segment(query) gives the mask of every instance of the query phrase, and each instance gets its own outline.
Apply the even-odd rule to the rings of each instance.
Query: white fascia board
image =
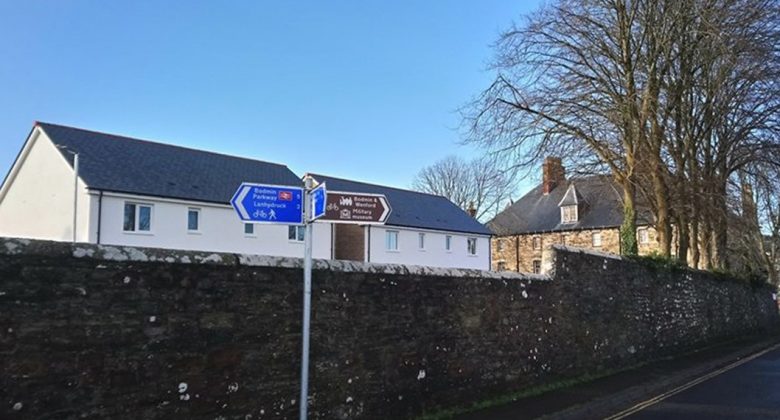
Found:
[[[198,207],[207,207],[231,209],[233,207],[228,204],[222,204],[192,200],[188,200],[171,198],[167,198],[148,195],[138,194],[122,193],[96,189],[90,189],[88,194],[97,195],[102,191],[104,197],[111,197],[124,198],[139,201],[152,201],[186,205]]]
[[[44,140],[48,142],[66,165],[71,174],[74,170],[72,166],[67,160],[56,144],[52,141],[41,127],[36,125],[31,132],[24,144],[19,154],[0,189],[0,203],[3,200],[18,174],[32,149],[38,141]],[[87,186],[83,179],[79,175],[79,182],[81,187]]]
[[[570,191],[573,191],[573,195],[575,204],[579,205],[576,189],[574,183],[572,182],[564,195],[558,204],[558,207],[562,207],[561,206],[563,202],[568,196]]]
[[[51,141],[37,124],[31,131],[5,179],[0,189],[0,202],[2,202],[22,167],[34,145],[42,135],[46,140]],[[56,147],[52,142],[52,146],[56,148]]]

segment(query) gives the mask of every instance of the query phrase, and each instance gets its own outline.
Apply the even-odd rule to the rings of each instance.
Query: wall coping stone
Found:
[[[170,249],[76,243],[18,238],[0,237],[0,255],[19,256],[38,256],[87,259],[100,261],[131,262],[153,262],[175,264],[188,264],[263,267],[272,267],[298,269],[303,269],[303,258],[298,258],[216,252],[206,252]],[[508,272],[497,272],[474,269],[447,268],[413,265],[392,264],[334,260],[313,259],[312,270],[328,270],[346,272],[357,272],[399,275],[417,275],[424,276],[474,278],[532,281],[551,281],[551,276],[526,273]]]

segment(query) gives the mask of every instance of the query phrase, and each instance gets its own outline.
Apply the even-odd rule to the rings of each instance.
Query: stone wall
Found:
[[[620,254],[619,228],[606,228],[604,229],[595,229],[502,236],[493,238],[491,250],[492,256],[492,270],[497,271],[512,271],[528,273],[534,273],[534,261],[542,262],[547,259],[545,255],[554,245],[561,245],[615,254]],[[655,228],[651,227],[640,227],[637,232],[639,255],[646,255],[658,250]],[[601,236],[601,246],[593,246],[593,234],[598,232]],[[647,230],[647,242],[639,242],[640,230]],[[534,238],[538,238],[539,247],[534,247]]]
[[[407,418],[443,407],[456,406],[587,373],[628,366],[743,334],[775,328],[779,318],[769,290],[696,272],[669,273],[604,255],[589,254],[556,248],[550,276],[315,260],[311,357],[311,418]],[[297,418],[299,385],[301,260],[293,259],[0,239],[0,418]]]

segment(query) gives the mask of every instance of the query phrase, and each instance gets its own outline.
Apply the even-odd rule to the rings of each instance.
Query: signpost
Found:
[[[324,216],[326,212],[327,195],[325,183],[322,183],[311,191],[312,207],[312,215],[311,219],[314,220],[318,219]]]
[[[254,223],[288,224],[299,225],[304,223],[302,214],[303,204],[303,189],[299,187],[254,184],[250,183],[242,183],[231,200],[232,205],[238,213],[241,220]]]
[[[391,213],[391,209],[385,195],[373,194],[345,192],[328,192],[327,197],[327,206],[325,216],[320,220],[333,223],[370,224],[384,224]]]
[[[312,178],[308,176],[304,179],[304,188],[299,187],[242,183],[230,201],[242,221],[253,223],[296,225],[305,225],[304,249],[304,277],[303,300],[300,412],[300,420],[306,420],[308,405],[308,381],[310,341],[312,248],[313,234],[312,223],[316,220],[333,223],[374,224],[384,224],[391,211],[388,201],[384,195],[343,192],[327,192],[325,183],[314,187]]]

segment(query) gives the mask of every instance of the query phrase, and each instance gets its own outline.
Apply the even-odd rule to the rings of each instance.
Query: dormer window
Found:
[[[574,223],[578,222],[578,210],[577,205],[569,205],[561,207],[561,219],[563,224]]]
[[[581,208],[580,206],[582,199],[578,193],[573,183],[571,183],[563,197],[559,203],[561,214],[561,224],[568,224],[577,223],[579,219],[579,212]]]

